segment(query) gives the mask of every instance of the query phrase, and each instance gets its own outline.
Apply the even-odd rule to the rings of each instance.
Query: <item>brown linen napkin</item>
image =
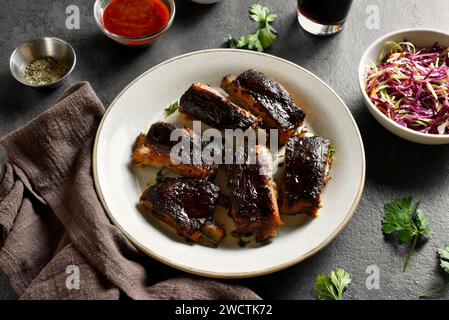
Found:
[[[3,234],[4,244],[0,251],[0,270],[6,274],[19,297],[23,299],[118,299],[121,293],[132,299],[261,299],[249,289],[234,284],[187,276],[173,278],[156,284],[158,263],[138,251],[116,227],[110,223],[97,196],[92,176],[92,150],[96,131],[105,110],[88,83],[82,83],[70,88],[56,105],[25,126],[1,139],[0,143],[7,152],[8,159],[0,175],[0,227]],[[79,269],[79,287],[76,282],[76,276]]]

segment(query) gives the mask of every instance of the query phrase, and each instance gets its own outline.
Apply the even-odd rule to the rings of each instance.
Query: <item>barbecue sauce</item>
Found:
[[[120,36],[131,38],[140,38],[152,35],[162,30],[167,24],[170,18],[170,11],[163,1],[159,0],[113,0],[106,8],[103,15],[103,23],[105,28],[110,32]]]

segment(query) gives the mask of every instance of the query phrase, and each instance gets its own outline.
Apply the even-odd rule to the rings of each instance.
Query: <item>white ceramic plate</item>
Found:
[[[154,258],[170,266],[195,274],[219,278],[236,278],[251,277],[271,273],[293,265],[311,256],[329,244],[346,225],[355,211],[363,190],[365,174],[365,162],[363,145],[356,123],[342,100],[321,80],[306,70],[285,60],[269,55],[241,50],[216,49],[190,53],[167,61],[151,69],[132,82],[115,100],[108,109],[98,130],[93,156],[95,184],[101,200],[113,223],[117,225],[137,247]],[[136,207],[141,192],[146,185],[154,182],[155,169],[137,170],[130,165],[131,149],[137,135],[147,130],[152,122],[161,120],[170,121],[179,120],[176,113],[166,119],[163,109],[181,96],[192,82],[203,82],[218,88],[222,78],[229,73],[238,74],[252,67],[269,75],[284,85],[298,104],[305,109],[308,126],[316,133],[331,140],[335,145],[337,153],[331,172],[333,178],[323,193],[323,205],[319,217],[312,221],[303,216],[283,217],[285,225],[279,229],[279,236],[266,245],[250,245],[243,248],[238,246],[230,234],[233,226],[223,209],[218,212],[218,221],[226,222],[227,236],[217,249],[197,244],[188,244],[172,230],[153,218],[142,215]]]

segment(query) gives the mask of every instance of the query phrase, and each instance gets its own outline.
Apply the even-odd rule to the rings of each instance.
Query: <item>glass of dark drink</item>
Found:
[[[298,0],[298,19],[301,26],[307,31],[315,35],[331,35],[337,33],[342,30],[343,27],[353,1],[351,0]]]

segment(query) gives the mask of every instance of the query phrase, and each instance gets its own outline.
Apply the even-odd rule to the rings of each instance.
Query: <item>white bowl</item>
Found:
[[[440,46],[449,47],[449,34],[441,31],[430,29],[404,29],[388,34],[378,39],[371,44],[362,56],[359,67],[359,83],[367,108],[374,117],[381,125],[394,134],[404,139],[417,143],[431,145],[436,145],[449,144],[449,134],[442,135],[421,133],[405,127],[398,124],[386,116],[374,106],[365,90],[365,75],[367,66],[371,66],[375,64],[384,45],[388,41],[392,41],[399,42],[405,40],[412,42],[417,48],[422,47],[432,47],[437,41]]]

